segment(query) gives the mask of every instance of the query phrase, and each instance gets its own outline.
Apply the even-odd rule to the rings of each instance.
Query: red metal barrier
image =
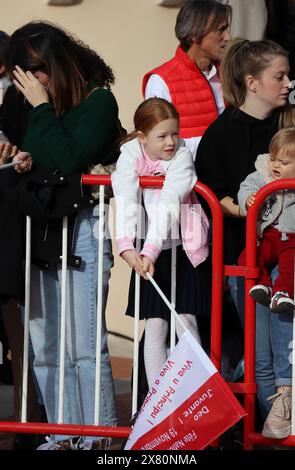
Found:
[[[212,263],[213,267],[212,290],[212,319],[211,342],[211,358],[218,370],[221,371],[221,343],[222,321],[222,291],[223,269],[223,214],[218,200],[212,191],[207,187],[198,181],[195,187],[195,191],[201,195],[208,203],[211,209],[213,216],[213,240]],[[125,438],[130,434],[130,427],[109,427],[97,426],[37,423],[13,422],[0,422],[0,431],[5,432],[40,433],[48,434],[46,433],[77,435],[94,435],[101,436]],[[111,185],[111,179],[109,175],[83,175],[82,183],[85,185]],[[164,177],[140,177],[140,183],[141,187],[162,187],[164,181]]]
[[[211,349],[210,358],[220,372],[221,370],[222,340],[222,303],[223,275],[240,276],[245,277],[245,293],[249,291],[255,284],[255,279],[259,278],[259,270],[256,266],[256,234],[257,218],[260,206],[268,195],[281,189],[295,189],[295,182],[289,179],[286,179],[270,183],[264,187],[257,193],[255,203],[248,211],[246,223],[246,266],[223,266],[223,214],[219,201],[213,192],[206,186],[199,181],[195,186],[195,191],[203,197],[208,203],[212,213],[213,226],[212,239],[212,296],[211,319]],[[278,440],[265,439],[261,434],[254,433],[255,417],[255,396],[256,392],[255,375],[255,302],[249,295],[245,295],[245,323],[244,327],[245,341],[244,364],[244,383],[228,383],[233,393],[244,394],[244,407],[247,415],[244,419],[244,449],[251,449],[254,443],[270,445],[275,441],[278,445]],[[140,183],[142,187],[152,186],[161,187],[164,181],[164,177],[140,177]],[[98,184],[96,177],[91,175],[84,175],[83,184]],[[291,436],[286,439],[279,441],[280,445],[295,445],[295,437]],[[99,184],[110,185],[110,176],[99,176]]]
[[[272,193],[281,190],[286,189],[295,190],[295,182],[291,179],[281,179],[268,184],[257,192],[254,205],[249,208],[247,216],[246,233],[246,265],[250,270],[256,266],[256,230],[258,213],[261,205],[266,198]],[[254,382],[255,378],[255,302],[249,295],[245,295],[245,382]],[[248,448],[255,443],[270,445],[275,444],[293,446],[295,445],[295,435],[282,440],[276,440],[264,438],[261,434],[254,433],[254,395],[246,395],[245,400],[245,409],[248,413],[248,426],[245,434],[247,439],[246,446]],[[245,276],[245,292],[247,293],[255,284],[255,279],[251,276]]]
[[[256,392],[255,375],[255,344],[256,320],[255,309],[256,305],[254,301],[250,296],[245,294],[245,315],[244,336],[244,382],[229,384],[232,391],[236,393],[241,393],[245,395],[244,400],[244,408],[247,414],[244,420],[244,448],[247,450],[252,449],[254,444],[274,445],[272,444],[292,446],[295,446],[295,435],[282,440],[265,438],[260,434],[254,432],[255,426],[255,396]],[[245,278],[245,293],[247,293],[255,285],[255,281],[259,276],[259,268],[256,267],[257,228],[257,219],[260,207],[266,198],[272,193],[282,189],[295,189],[295,182],[290,179],[281,179],[265,186],[257,192],[254,205],[250,207],[247,213],[246,226],[246,257],[245,266],[225,266],[225,275],[242,276]]]
[[[257,193],[255,204],[249,209],[247,217],[246,240],[246,266],[223,266],[223,216],[220,204],[214,193],[207,187],[198,181],[194,190],[203,197],[208,203],[212,213],[213,224],[212,241],[212,298],[211,321],[211,359],[219,371],[221,370],[222,336],[222,303],[223,275],[233,275],[245,277],[246,293],[255,284],[255,280],[259,275],[259,271],[256,267],[256,224],[259,208],[264,199],[271,193],[280,189],[295,189],[295,183],[290,180],[280,180],[267,185]],[[245,367],[244,382],[229,384],[234,393],[240,393],[245,395],[244,402],[245,409],[248,414],[244,419],[244,449],[251,449],[251,444],[258,443],[269,444],[278,443],[278,440],[265,439],[260,435],[254,433],[255,395],[256,391],[255,378],[255,302],[246,294],[245,299]],[[130,428],[126,427],[109,427],[77,425],[6,422],[0,422],[0,431],[31,433],[47,433],[79,435],[92,435],[124,438],[129,436]],[[110,185],[111,180],[109,175],[84,175],[82,182],[86,185]],[[164,177],[140,177],[140,187],[162,187]],[[280,445],[295,445],[295,436],[291,436],[286,439],[279,441]]]
[[[205,199],[209,205],[212,213],[213,221],[212,244],[212,308],[211,312],[212,318],[211,341],[211,360],[219,371],[221,370],[221,354],[222,310],[222,296],[223,276],[224,272],[223,265],[223,213],[219,201],[211,189],[206,186],[202,183],[198,181],[195,186],[194,190]],[[83,175],[83,184],[90,185],[99,185],[97,184],[108,185],[111,183],[111,178],[107,175],[100,176],[92,175]],[[163,186],[164,177],[140,177],[140,187],[155,187],[159,188]]]

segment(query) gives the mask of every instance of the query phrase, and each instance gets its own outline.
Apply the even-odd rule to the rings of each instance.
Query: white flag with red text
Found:
[[[211,361],[190,332],[186,331],[181,337],[178,343],[168,358],[154,384],[148,393],[126,444],[125,450],[199,450],[203,449],[244,416],[245,412]]]

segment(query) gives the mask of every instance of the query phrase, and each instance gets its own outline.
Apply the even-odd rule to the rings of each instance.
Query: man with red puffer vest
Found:
[[[187,0],[178,13],[175,29],[176,36],[180,43],[173,58],[167,62],[149,72],[144,76],[142,88],[145,99],[155,96],[163,98],[173,103],[180,115],[180,137],[184,139],[187,146],[195,158],[197,148],[203,134],[209,125],[215,120],[225,107],[218,70],[219,64],[223,56],[225,48],[231,38],[229,28],[232,13],[230,5],[224,5],[215,0]]]

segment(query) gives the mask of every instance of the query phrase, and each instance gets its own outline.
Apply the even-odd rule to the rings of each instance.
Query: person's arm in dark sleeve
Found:
[[[199,144],[195,163],[198,180],[209,187],[214,192],[221,204],[224,215],[231,217],[240,217],[239,207],[230,195],[230,187],[229,174],[227,166],[227,159],[225,158],[226,146],[223,133],[221,121],[215,121],[207,130],[204,134]]]
[[[66,174],[78,171],[82,171],[91,164],[100,163],[104,165],[110,163],[110,149],[118,135],[118,106],[112,93],[104,89],[97,89],[79,105],[76,111],[76,123],[71,121],[70,113],[75,113],[75,109],[69,111],[69,119],[66,115],[62,120],[57,117],[53,105],[49,103],[43,103],[30,111],[30,118],[28,131],[24,141],[24,150],[30,152],[34,161],[46,168],[56,168]]]
[[[198,180],[210,188],[215,194],[219,200],[228,195],[228,190],[229,190],[227,182],[226,167],[223,155],[224,155],[223,143],[220,137],[219,129],[215,126],[211,125],[204,134],[198,147],[195,163],[195,166]]]

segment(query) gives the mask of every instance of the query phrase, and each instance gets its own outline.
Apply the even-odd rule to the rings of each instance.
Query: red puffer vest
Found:
[[[217,108],[213,92],[207,80],[197,66],[178,45],[174,58],[149,72],[144,76],[142,88],[143,94],[145,97],[145,90],[148,80],[152,74],[157,74],[164,80],[169,90],[172,101],[180,115],[180,137],[186,138],[202,136],[207,128],[218,116]]]

